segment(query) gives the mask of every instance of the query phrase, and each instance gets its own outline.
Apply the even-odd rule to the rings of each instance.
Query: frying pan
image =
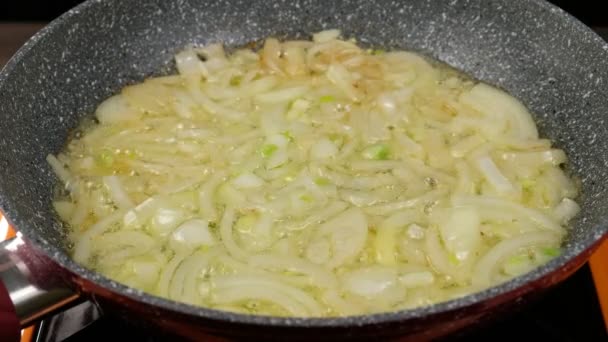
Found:
[[[20,237],[2,245],[0,256],[0,277],[4,282],[0,297],[0,319],[5,341],[22,325],[81,300],[93,300],[102,310],[192,339],[222,339],[246,338],[259,340],[368,338],[428,339],[452,332],[564,278],[580,267],[605,236],[608,228],[608,132],[607,117],[608,46],[588,28],[561,10],[545,2],[517,0],[385,1],[350,0],[346,1],[299,0],[262,1],[230,0],[208,1],[182,0],[90,0],[60,17],[26,43],[0,74],[0,206],[12,225],[20,231]],[[570,171],[579,176],[582,184],[581,213],[574,221],[562,255],[536,270],[485,291],[440,304],[403,311],[341,318],[286,318],[244,315],[201,308],[166,300],[121,285],[73,262],[68,255],[65,233],[52,208],[53,186],[57,181],[45,161],[46,154],[60,151],[70,132],[102,100],[127,85],[172,70],[172,54],[190,43],[201,44],[219,41],[233,47],[268,37],[301,38],[325,28],[340,28],[346,37],[356,37],[362,45],[414,50],[447,63],[482,80],[503,88],[523,101],[534,114],[541,132],[570,156]]]

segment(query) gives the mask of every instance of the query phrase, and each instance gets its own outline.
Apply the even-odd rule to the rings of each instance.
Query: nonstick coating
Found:
[[[351,0],[346,1],[298,0],[264,1],[226,0],[216,1],[98,0],[89,1],[64,15],[38,34],[21,49],[0,75],[0,206],[21,233],[61,265],[85,279],[135,300],[186,314],[219,320],[269,326],[353,326],[403,320],[464,307],[512,290],[558,269],[599,241],[607,230],[608,197],[607,176],[608,127],[605,122],[608,103],[605,90],[608,80],[608,46],[585,26],[560,10],[545,2],[520,0],[384,1]],[[441,60],[482,80],[502,87],[523,101],[534,113],[543,136],[550,137],[558,147],[565,149],[571,161],[571,169],[583,182],[582,213],[575,221],[562,256],[533,272],[489,290],[446,303],[402,312],[333,319],[307,319],[248,316],[198,308],[150,296],[111,281],[74,263],[65,252],[65,236],[51,206],[55,178],[44,159],[47,154],[58,152],[64,145],[70,131],[104,99],[128,84],[138,82],[151,75],[171,71],[173,53],[189,44],[223,42],[230,46],[237,46],[269,36],[290,37],[309,37],[310,33],[327,28],[340,28],[346,37],[356,37],[361,44],[377,47],[411,49]]]

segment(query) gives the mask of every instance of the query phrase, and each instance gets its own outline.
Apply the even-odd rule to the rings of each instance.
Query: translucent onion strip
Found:
[[[486,287],[492,285],[492,278],[500,261],[526,247],[541,245],[555,245],[559,243],[559,236],[550,232],[535,232],[521,235],[498,243],[483,256],[478,261],[473,272],[472,282],[474,286],[480,287]]]
[[[129,209],[134,206],[134,205],[126,191],[124,189],[118,177],[114,175],[103,177],[103,182],[108,190],[115,204],[120,208],[125,210]]]
[[[91,256],[91,249],[92,239],[96,236],[101,234],[112,227],[112,225],[120,220],[125,213],[122,211],[115,211],[114,213],[106,217],[90,227],[90,228],[80,235],[75,242],[73,256],[74,260],[80,263],[87,263],[87,262]]]
[[[305,307],[308,315],[319,316],[323,310],[317,301],[305,292],[297,288],[258,276],[225,276],[221,277],[213,277],[213,283],[216,288],[216,291],[220,292],[224,289],[231,288],[237,288],[242,289],[244,293],[248,289],[260,286],[287,295],[292,299],[296,301],[301,305]],[[216,300],[221,297],[216,295]]]
[[[261,285],[249,286],[245,288],[239,287],[232,287],[214,290],[212,302],[217,305],[238,303],[249,300],[258,300],[267,301],[277,305],[284,309],[292,316],[301,317],[311,315],[304,305],[300,303],[287,294],[275,290],[266,286]]]
[[[228,207],[224,209],[224,213],[220,223],[220,234],[222,242],[230,254],[237,259],[242,260],[246,260],[248,256],[248,253],[238,246],[234,240],[233,233],[233,226],[235,219],[235,211],[232,207]]]
[[[476,196],[456,196],[452,198],[455,205],[470,205],[477,206],[482,208],[486,207],[493,208],[500,210],[505,210],[515,215],[515,217],[531,221],[548,230],[558,233],[563,234],[564,230],[557,222],[548,216],[537,210],[525,207],[520,204],[506,200],[488,197]]]

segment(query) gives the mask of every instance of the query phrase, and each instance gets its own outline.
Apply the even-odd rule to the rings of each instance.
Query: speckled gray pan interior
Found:
[[[517,0],[385,1],[352,0],[346,1],[298,0],[264,1],[228,0],[214,1],[178,0],[96,0],[87,2],[55,21],[26,44],[0,74],[0,205],[14,225],[28,238],[71,271],[132,298],[189,314],[256,324],[317,326],[356,325],[415,317],[465,306],[515,288],[555,270],[599,240],[608,230],[608,127],[607,123],[608,46],[585,26],[546,2]],[[61,150],[69,131],[101,101],[125,85],[172,69],[172,54],[186,45],[220,42],[236,46],[272,35],[283,37],[305,37],[324,28],[340,28],[346,37],[355,37],[364,44],[378,47],[412,49],[446,62],[482,80],[501,86],[525,102],[534,113],[542,133],[566,150],[571,160],[571,169],[581,177],[583,186],[582,213],[575,222],[562,256],[536,271],[495,288],[454,301],[409,311],[352,318],[326,319],[292,319],[245,316],[192,307],[146,295],[119,285],[77,265],[64,252],[64,236],[51,208],[52,188],[56,181],[45,161],[45,155]]]

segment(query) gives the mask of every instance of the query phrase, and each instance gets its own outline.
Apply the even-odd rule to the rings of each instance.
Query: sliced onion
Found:
[[[169,297],[169,290],[171,281],[176,270],[182,262],[189,254],[189,252],[182,252],[174,255],[172,259],[164,266],[159,279],[158,285],[156,290],[159,295],[165,297]]]
[[[335,157],[339,152],[338,148],[331,140],[327,139],[321,139],[312,146],[310,151],[310,155],[312,159],[325,159]]]
[[[201,187],[199,195],[199,202],[200,212],[202,217],[210,221],[213,221],[218,219],[217,211],[214,204],[215,190],[224,179],[225,173],[221,172],[217,172],[212,175],[206,183]]]
[[[360,209],[354,208],[347,210],[319,226],[317,235],[317,239],[328,237],[332,244],[332,258],[326,263],[326,267],[334,268],[351,261],[361,252],[364,247],[367,240],[368,230],[368,225],[366,217]]]
[[[234,287],[219,289],[213,292],[212,301],[215,305],[229,304],[236,303],[241,303],[248,300],[260,300],[269,302],[277,305],[287,311],[290,315],[298,317],[303,317],[311,314],[304,305],[295,300],[288,295],[262,285],[258,285],[254,286],[250,286],[246,288]]]
[[[492,285],[492,278],[500,262],[509,256],[514,254],[522,248],[539,245],[556,245],[559,241],[559,236],[552,232],[537,232],[533,233],[523,234],[510,239],[501,241],[480,258],[475,267],[472,279],[473,286],[486,287]]]
[[[53,155],[49,154],[46,158],[47,161],[60,181],[66,185],[70,185],[69,184],[72,179],[72,177],[70,173],[58,159]]]
[[[308,91],[308,87],[302,86],[296,87],[283,89],[261,94],[256,95],[255,100],[260,103],[265,104],[285,103],[295,99],[301,96]]]
[[[76,206],[72,203],[68,201],[53,201],[53,206],[55,210],[61,219],[67,222],[69,222]]]
[[[555,216],[557,220],[563,224],[565,224],[573,218],[579,213],[581,209],[579,205],[574,201],[568,198],[564,198],[553,210]]]
[[[447,219],[441,224],[440,229],[442,240],[446,249],[460,261],[462,261],[473,256],[482,242],[480,228],[481,221],[480,216],[476,209],[472,207],[458,207],[452,209]]]
[[[341,34],[340,30],[334,29],[329,29],[331,30],[326,30],[313,34],[313,41],[317,43],[322,43],[330,41],[338,38]]]
[[[114,202],[119,208],[124,209],[131,209],[134,205],[129,196],[123,187],[120,180],[117,176],[113,175],[103,177],[103,182],[108,190]]]
[[[282,256],[276,256],[268,254],[261,254],[250,257],[248,261],[252,266],[266,269],[288,271],[286,272],[301,273],[310,277],[314,285],[320,287],[334,287],[336,284],[336,280],[334,275],[321,266],[315,264],[303,259],[281,255]]]
[[[234,209],[230,207],[226,207],[222,218],[220,224],[220,234],[222,242],[230,254],[237,259],[242,260],[246,260],[248,256],[248,253],[238,246],[233,237],[233,226],[235,219],[235,213]]]
[[[352,101],[357,102],[360,100],[361,96],[358,91],[354,88],[353,84],[353,80],[352,76],[344,66],[337,64],[333,64],[329,66],[326,75],[328,79],[344,92],[344,94],[352,100]]]
[[[223,276],[219,277],[213,277],[212,282],[217,289],[214,291],[220,292],[224,289],[235,288],[241,289],[244,293],[250,288],[254,288],[260,286],[269,289],[274,290],[274,293],[282,293],[288,296],[306,308],[307,314],[315,316],[319,316],[323,310],[317,301],[307,293],[297,288],[275,281],[269,279],[265,277],[257,276]]]
[[[111,228],[112,225],[120,220],[125,213],[122,211],[115,211],[114,213],[97,222],[82,234],[75,243],[72,257],[76,261],[80,263],[86,264],[91,256],[91,250],[92,238],[102,233]]]
[[[233,180],[233,184],[238,188],[241,189],[245,189],[256,188],[261,186],[264,185],[264,182],[261,178],[250,172],[248,173],[244,173],[240,175]]]
[[[423,271],[421,272],[415,272],[407,273],[403,275],[399,276],[399,282],[403,285],[409,288],[414,287],[428,286],[432,285],[435,281],[435,277],[431,272],[427,271]]]
[[[541,227],[554,232],[562,234],[563,232],[563,228],[551,218],[539,211],[510,201],[490,197],[478,196],[456,196],[452,198],[455,205],[469,205],[481,207],[494,208],[500,210],[505,210],[519,218],[532,221]]]
[[[515,188],[511,182],[502,174],[496,165],[493,161],[489,156],[482,156],[476,159],[476,165],[479,171],[483,174],[485,178],[500,195],[509,196],[515,193]]]
[[[121,94],[109,98],[100,104],[95,113],[97,119],[103,124],[114,124],[132,120],[138,120],[142,114],[137,111],[130,108],[127,102]]]
[[[209,72],[194,50],[188,49],[179,53],[175,55],[176,65],[179,73],[183,76],[187,78],[193,78],[199,80],[204,77],[206,78],[209,74]]]
[[[200,219],[193,219],[183,223],[176,228],[171,235],[171,239],[169,242],[171,246],[174,250],[187,249],[193,249],[202,246],[211,246],[217,243],[216,239],[208,227],[208,222]]]

